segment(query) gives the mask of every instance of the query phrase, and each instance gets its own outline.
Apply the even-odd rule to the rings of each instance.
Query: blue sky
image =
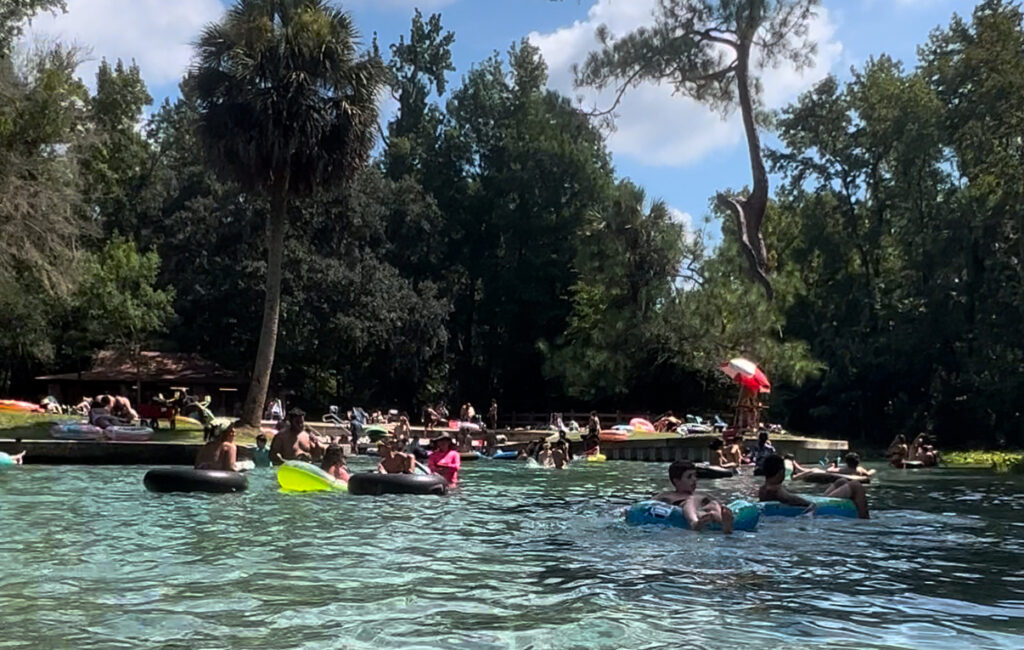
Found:
[[[582,59],[594,45],[593,29],[603,22],[619,35],[649,20],[654,0],[351,0],[340,4],[352,14],[367,44],[375,31],[383,47],[407,31],[415,6],[427,14],[440,11],[444,26],[455,33],[453,53],[457,70],[450,80],[455,85],[471,65],[525,37],[539,46],[550,64],[550,86],[575,97],[581,93],[572,89],[569,65]],[[673,97],[666,87],[646,86],[631,92],[618,110],[617,128],[608,138],[618,173],[645,187],[649,197],[664,199],[683,220],[698,224],[707,211],[708,198],[718,189],[749,183],[748,164],[736,115],[725,120],[688,100]],[[220,0],[69,0],[67,15],[36,18],[30,31],[29,41],[70,40],[91,50],[90,58],[79,71],[90,84],[99,58],[136,59],[157,103],[177,93],[177,82],[189,62],[190,46],[202,25],[218,18],[227,3]],[[801,73],[790,69],[765,71],[766,102],[773,108],[784,105],[829,73],[847,78],[851,66],[860,66],[871,57],[885,52],[912,66],[917,48],[937,25],[946,26],[954,11],[968,17],[976,3],[972,0],[825,0],[811,31],[819,50],[816,66]],[[608,97],[585,93],[584,104],[608,107]]]

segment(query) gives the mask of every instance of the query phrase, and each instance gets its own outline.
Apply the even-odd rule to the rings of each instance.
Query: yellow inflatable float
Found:
[[[282,490],[289,492],[345,491],[348,489],[346,483],[336,479],[320,468],[312,464],[300,461],[287,461],[277,468],[277,480]]]

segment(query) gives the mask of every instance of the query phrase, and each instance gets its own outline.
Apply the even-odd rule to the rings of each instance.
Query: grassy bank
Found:
[[[1004,473],[1009,472],[1024,472],[1024,451],[985,451],[974,450],[970,451],[944,452],[942,458],[944,464],[951,467],[964,466],[977,466],[990,467],[998,472]]]
[[[22,413],[18,412],[0,411],[0,438],[21,438],[25,440],[52,440],[50,430],[54,423],[81,421],[82,417],[74,416]],[[203,435],[201,428],[189,423],[179,423],[178,427],[173,431],[163,426],[154,432],[152,440],[156,442],[201,443]],[[253,441],[257,431],[244,430],[239,433],[238,440],[241,444]]]

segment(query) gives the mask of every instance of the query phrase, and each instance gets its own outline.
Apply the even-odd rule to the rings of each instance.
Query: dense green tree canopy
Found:
[[[989,0],[932,34],[913,69],[881,53],[843,79],[827,78],[766,122],[758,122],[757,58],[800,65],[813,50],[801,46],[814,1],[662,1],[654,26],[606,43],[578,71],[581,83],[625,89],[640,79],[668,81],[699,101],[750,108],[749,128],[773,125],[778,145],[762,152],[754,128],[752,188],[710,188],[707,222],[686,228],[661,201],[614,173],[599,122],[547,87],[546,65],[529,42],[517,43],[450,80],[454,39],[437,16],[414,15],[409,32],[393,45],[359,54],[350,19],[322,1],[238,2],[224,23],[200,35],[199,67],[182,82],[180,96],[143,118],[150,96],[135,65],[102,61],[92,93],[74,76],[74,53],[58,46],[19,69],[0,59],[0,304],[0,391],[32,396],[31,376],[47,369],[81,368],[96,347],[153,345],[201,354],[243,371],[260,355],[269,273],[278,263],[279,340],[267,386],[293,391],[306,407],[390,405],[414,412],[427,401],[501,401],[503,408],[727,409],[735,389],[716,368],[724,359],[743,354],[762,364],[773,380],[771,418],[800,431],[884,439],[929,428],[948,443],[1024,441],[1017,401],[1024,387],[1024,345],[1017,333],[1024,314],[1024,56],[1024,21],[1016,2]],[[388,85],[399,109],[384,125],[376,124],[377,86]],[[33,11],[60,5],[30,1],[0,20],[11,35]],[[289,66],[297,74],[283,83],[309,110],[262,88]],[[751,268],[752,250],[757,270],[770,278],[775,300],[765,301]],[[771,196],[756,167],[761,156],[780,181]],[[761,210],[756,235],[736,207]],[[366,167],[377,133],[383,141]],[[281,47],[302,54],[285,61]]]

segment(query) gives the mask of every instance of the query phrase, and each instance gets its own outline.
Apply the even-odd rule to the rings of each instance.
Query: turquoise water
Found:
[[[616,511],[664,485],[665,465],[623,462],[574,466],[570,471],[531,470],[516,462],[479,461],[464,464],[462,487],[450,497],[353,497],[341,494],[294,495],[278,493],[271,470],[253,473],[249,492],[235,495],[157,495],[142,488],[143,467],[25,467],[0,471],[0,648],[175,648],[540,648],[773,647],[827,644],[833,647],[1024,647],[1024,479],[979,472],[885,470],[869,492],[873,520],[768,520],[756,533],[727,536],[625,526]],[[700,488],[728,499],[755,493],[752,477],[702,482]]]

